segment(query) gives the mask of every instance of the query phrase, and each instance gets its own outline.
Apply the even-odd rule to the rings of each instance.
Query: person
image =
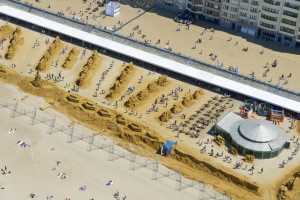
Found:
[[[110,179],[106,184],[106,186],[111,186],[113,183],[112,179],[111,181]]]

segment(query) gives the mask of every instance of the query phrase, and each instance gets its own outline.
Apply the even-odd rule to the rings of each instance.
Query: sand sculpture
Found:
[[[103,108],[99,109],[97,113],[99,114],[97,115],[101,115],[100,116],[109,118],[112,117],[112,114],[107,110]]]
[[[8,59],[12,59],[15,55],[18,48],[18,47],[24,43],[24,39],[25,38],[21,37],[21,30],[20,28],[16,28],[12,35],[13,35],[10,41],[10,43],[8,47],[7,53],[5,54],[5,58]]]
[[[65,60],[62,66],[65,69],[72,69],[74,66],[78,58],[80,52],[79,49],[78,49],[74,47],[75,48],[72,48]]]
[[[184,107],[188,107],[192,105],[196,102],[195,101],[200,99],[203,94],[204,93],[200,90],[196,90],[193,94],[188,94],[184,96],[181,102],[177,103],[176,103],[171,107],[169,111],[166,111],[162,113],[159,117],[159,120],[162,122],[166,122],[172,118],[172,114],[176,114],[181,113],[184,109]]]
[[[11,26],[7,24],[0,27],[0,40],[1,42],[7,39],[8,37],[9,39],[14,31],[14,28]]]
[[[72,94],[71,94],[67,96],[66,99],[71,102],[75,103],[79,103],[80,100],[79,99],[78,95]]]
[[[77,86],[82,87],[87,87],[90,83],[95,73],[98,69],[100,65],[101,61],[101,57],[96,50],[93,53],[88,59],[86,63],[82,68],[75,83]]]
[[[170,111],[166,111],[164,112],[159,116],[159,120],[162,122],[166,122],[172,118],[172,115]]]
[[[160,76],[158,79],[148,84],[146,88],[140,91],[135,95],[130,97],[129,98],[124,104],[125,106],[129,108],[133,108],[140,104],[141,102],[145,100],[149,97],[151,93],[157,92],[160,88],[166,87],[168,83],[167,77],[165,76]]]
[[[96,109],[96,104],[92,102],[88,101],[86,103],[85,101],[82,105],[83,108],[87,110],[95,111]]]
[[[31,81],[31,84],[35,87],[41,87],[42,85],[42,80],[39,72],[37,69],[35,77],[33,81]]]
[[[56,37],[54,41],[51,44],[40,60],[36,67],[36,70],[43,71],[44,71],[48,70],[49,66],[50,66],[54,59],[59,53],[63,47],[63,43],[60,39],[59,37]]]
[[[6,73],[6,70],[4,66],[0,64],[0,73]]]
[[[295,198],[293,197],[299,198],[300,196],[300,171],[296,171],[298,172],[293,173],[291,177],[287,178],[286,179],[284,183],[280,185],[279,190],[278,188],[277,199],[280,200],[289,200]]]
[[[115,99],[120,93],[122,91],[127,87],[128,83],[129,82],[131,77],[133,76],[135,69],[133,65],[133,63],[129,63],[121,72],[119,76],[117,78],[114,84],[109,90],[109,92],[106,98],[111,99]],[[123,65],[125,65],[124,63]]]

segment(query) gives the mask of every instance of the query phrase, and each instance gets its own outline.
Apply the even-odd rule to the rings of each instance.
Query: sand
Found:
[[[238,199],[245,197],[249,199],[269,199],[276,196],[276,192],[284,176],[297,167],[300,159],[298,154],[284,169],[278,168],[278,164],[290,154],[294,147],[290,150],[284,150],[279,157],[268,160],[255,160],[256,170],[254,175],[250,175],[247,170],[233,170],[232,165],[224,162],[220,159],[199,153],[200,148],[197,142],[214,138],[206,132],[213,126],[212,122],[201,131],[201,137],[196,138],[183,134],[178,138],[176,132],[169,128],[176,121],[180,123],[196,114],[197,110],[204,108],[203,115],[215,107],[220,116],[230,111],[238,112],[241,102],[229,98],[216,107],[216,100],[225,97],[200,87],[192,85],[167,77],[167,84],[163,81],[159,81],[159,89],[142,101],[142,104],[132,111],[127,109],[124,104],[127,100],[146,88],[151,83],[156,82],[163,75],[146,70],[134,64],[135,72],[114,100],[108,100],[106,96],[123,69],[124,61],[101,54],[101,63],[98,70],[93,73],[86,88],[74,88],[74,81],[93,52],[63,41],[63,50],[57,55],[49,65],[46,72],[41,72],[40,87],[34,87],[31,83],[35,76],[34,68],[50,44],[46,44],[47,39],[53,42],[54,38],[31,31],[21,27],[25,43],[19,47],[19,52],[30,52],[30,54],[18,54],[11,60],[0,59],[4,66],[0,75],[2,81],[15,85],[25,92],[42,97],[53,108],[79,123],[101,132],[119,143],[126,148],[130,144],[134,144],[139,151],[135,152],[146,156],[153,157],[165,139],[178,140],[178,145],[174,154],[168,158],[162,158],[161,163],[182,173],[187,177],[207,183],[213,186],[219,191],[223,191]],[[182,111],[173,115],[167,123],[162,123],[157,119],[161,113],[171,109],[173,105],[181,103],[184,97],[201,89],[201,96],[191,104],[187,102]],[[78,48],[80,52],[79,58],[72,68],[66,70],[62,66],[69,52],[74,47]],[[288,130],[289,123],[287,119],[281,126],[284,130]],[[227,152],[228,148],[222,147],[213,147],[219,152],[223,151]],[[233,163],[242,160],[242,156],[233,157]],[[297,133],[294,129],[288,133],[290,138]],[[264,173],[259,175],[258,171],[262,167],[266,168]],[[68,101],[70,94],[75,95]],[[35,43],[39,44],[33,49]],[[0,53],[3,55],[4,49]],[[5,43],[5,47],[9,44]]]
[[[142,199],[149,200],[154,198],[160,200],[170,199],[179,200],[185,200],[198,199],[199,192],[193,189],[189,189],[182,191],[175,191],[176,186],[175,182],[165,178],[154,182],[151,178],[152,172],[143,168],[134,171],[130,171],[130,164],[127,160],[120,159],[113,162],[108,161],[109,156],[106,152],[101,150],[88,152],[86,149],[87,145],[83,142],[67,143],[66,136],[61,133],[47,134],[47,130],[43,124],[30,125],[30,120],[26,117],[10,118],[10,112],[6,109],[2,109],[0,133],[1,134],[0,147],[0,168],[4,168],[5,164],[12,174],[7,175],[0,175],[0,186],[6,188],[0,191],[0,198],[4,200],[9,199],[30,199],[29,194],[34,193],[37,195],[35,199],[46,199],[47,196],[53,195],[55,199],[64,199],[68,197],[74,200],[91,199],[89,198],[113,200],[113,192],[119,191],[121,196],[127,195],[127,199],[137,200]],[[13,87],[1,84],[1,100],[4,100],[4,96],[9,96],[8,101],[11,101],[15,97],[20,99],[25,95]],[[43,101],[39,98],[30,96],[24,102],[29,103],[33,103],[37,106],[41,105]],[[18,140],[22,140],[31,145],[30,147],[23,148],[16,144]],[[67,178],[62,180],[58,176],[59,173],[65,173]],[[16,128],[15,134],[9,134],[9,128]],[[87,185],[86,191],[80,191],[79,186]],[[109,186],[104,185],[110,180],[113,180],[113,184]],[[93,131],[86,129],[77,129],[84,131]],[[56,163],[58,161],[62,162],[58,167]]]

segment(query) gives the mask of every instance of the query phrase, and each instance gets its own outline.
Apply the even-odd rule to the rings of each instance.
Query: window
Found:
[[[241,12],[240,11],[240,16],[245,17],[247,17],[247,13]]]
[[[283,15],[289,16],[295,18],[299,17],[298,16],[298,14],[287,10],[284,10],[283,13]]]
[[[290,34],[294,34],[296,32],[294,30],[286,27],[281,26],[280,29],[280,31],[285,32]]]
[[[254,15],[251,15],[248,17],[252,20],[256,20],[258,18]]]
[[[283,18],[281,21],[281,22],[292,26],[296,26],[296,22],[294,21],[293,21]]]
[[[279,14],[279,10],[267,7],[263,6],[262,5],[262,10],[272,13]]]
[[[289,2],[287,2],[283,5],[286,7],[291,8],[297,10],[299,10],[300,6],[293,4]]]
[[[273,22],[277,21],[277,18],[275,17],[270,16],[263,14],[261,14],[261,18],[271,21],[275,21]]]
[[[256,8],[251,7],[250,10],[252,13],[257,13],[258,11],[258,9]]]
[[[265,3],[273,5],[280,6],[280,2],[279,1],[269,0],[264,0]]]
[[[275,26],[271,24],[268,24],[264,22],[260,22],[260,25],[267,28],[271,29],[275,29]]]
[[[235,7],[231,7],[231,11],[234,12],[238,12],[238,8]]]
[[[252,2],[251,0],[251,5],[256,6],[258,6],[258,4],[259,6],[258,1],[254,0]]]

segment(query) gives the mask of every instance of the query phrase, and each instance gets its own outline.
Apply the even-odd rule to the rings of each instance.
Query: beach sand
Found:
[[[198,143],[213,139],[212,135],[206,133],[212,128],[213,122],[200,131],[200,137],[196,138],[181,133],[179,139],[176,132],[169,128],[173,123],[182,123],[193,115],[202,107],[212,112],[219,112],[220,116],[231,111],[238,112],[242,102],[226,97],[222,105],[216,105],[213,100],[215,98],[220,99],[225,97],[221,94],[215,93],[203,88],[180,81],[170,77],[166,78],[166,84],[159,82],[161,74],[144,69],[143,66],[137,66],[133,63],[134,72],[127,81],[120,82],[122,88],[112,101],[106,97],[113,85],[117,82],[120,75],[125,66],[124,61],[100,53],[101,61],[99,68],[92,76],[88,85],[84,88],[76,88],[75,83],[81,70],[94,51],[88,50],[63,41],[63,47],[60,53],[53,58],[51,64],[46,71],[40,73],[42,79],[40,87],[34,88],[31,83],[36,74],[34,70],[36,66],[49,47],[54,38],[21,27],[21,33],[24,38],[24,44],[18,48],[16,55],[13,59],[7,60],[3,57],[9,44],[8,39],[3,43],[0,53],[2,57],[1,62],[4,66],[0,75],[2,81],[16,86],[25,92],[38,96],[46,100],[48,105],[79,123],[99,131],[118,142],[125,147],[131,142],[141,149],[138,153],[153,157],[164,140],[169,139],[178,140],[177,152],[170,157],[161,159],[161,163],[182,173],[187,177],[210,184],[218,190],[237,198],[245,197],[249,199],[270,199],[275,196],[278,188],[289,172],[297,167],[300,159],[299,154],[284,168],[278,168],[278,164],[288,157],[293,149],[285,150],[277,158],[266,160],[255,160],[256,171],[252,176],[247,170],[234,170],[233,166],[235,162],[243,160],[243,156],[235,156],[231,164],[225,162],[221,159],[210,156],[206,153],[200,153],[200,147]],[[201,91],[200,99],[192,99],[190,106],[185,106],[179,114],[173,114],[171,119],[165,123],[159,121],[159,117],[162,113],[170,110],[174,104],[178,104],[197,90]],[[124,104],[130,97],[141,96],[140,92],[153,87],[155,88],[140,104],[132,109],[128,109]],[[64,69],[62,65],[69,51],[74,47],[78,48],[80,52],[79,58],[71,69]],[[107,125],[115,121],[118,114],[122,115],[128,124],[120,129]],[[112,115],[111,119],[105,120],[95,112],[98,108],[102,108]],[[80,101],[77,105],[65,99],[70,93],[79,96]],[[223,146],[219,147],[214,145],[214,151],[227,153],[228,149]],[[81,105],[89,101],[95,110],[88,110]],[[288,131],[289,123],[288,118],[279,126]],[[297,134],[294,129],[286,133],[291,137]],[[224,110],[212,111],[224,105]],[[261,167],[265,169],[263,174],[258,173]],[[1,26],[7,22],[1,21]],[[15,28],[15,24],[8,24]],[[31,52],[26,54],[21,52]],[[137,126],[128,126],[133,124]]]

